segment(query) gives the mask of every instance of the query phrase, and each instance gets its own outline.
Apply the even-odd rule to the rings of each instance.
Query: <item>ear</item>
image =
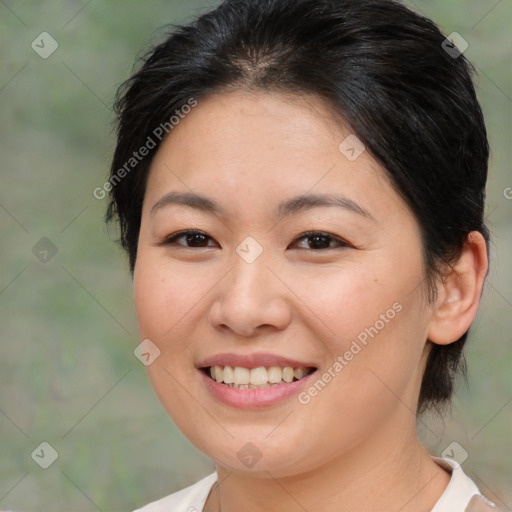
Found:
[[[428,331],[428,339],[436,344],[445,345],[457,340],[468,330],[476,315],[488,267],[487,249],[485,240],[480,232],[473,231],[468,234],[459,258],[456,263],[450,266],[438,286],[438,293]]]

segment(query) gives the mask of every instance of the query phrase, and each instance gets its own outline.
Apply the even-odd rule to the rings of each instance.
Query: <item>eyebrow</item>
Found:
[[[357,214],[375,222],[375,218],[364,208],[354,201],[340,194],[304,194],[287,200],[279,204],[277,210],[277,216],[280,220],[287,216],[303,212],[312,208],[319,207],[339,207]],[[170,205],[182,205],[213,214],[226,217],[226,212],[217,202],[199,194],[184,192],[169,192],[160,198],[153,206],[151,210],[151,215],[160,209]]]
[[[344,209],[360,215],[375,222],[375,218],[371,215],[369,211],[364,208],[354,201],[341,194],[305,194],[290,199],[280,204],[278,208],[278,213],[279,219],[316,207],[340,207]]]

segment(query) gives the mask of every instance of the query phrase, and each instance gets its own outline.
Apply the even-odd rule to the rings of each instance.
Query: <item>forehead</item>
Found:
[[[280,199],[312,192],[317,193],[341,192],[348,196],[367,195],[367,201],[376,201],[379,196],[400,202],[384,171],[366,150],[359,153],[364,146],[358,144],[349,127],[333,114],[333,108],[317,95],[301,96],[277,93],[233,91],[210,95],[199,100],[197,106],[184,116],[163,141],[152,163],[146,194],[153,202],[170,189],[210,194],[225,202],[234,201],[238,198],[246,198],[245,205],[249,206],[255,197],[264,203],[275,203]],[[357,158],[353,159],[354,153],[346,153],[347,144],[355,149]]]

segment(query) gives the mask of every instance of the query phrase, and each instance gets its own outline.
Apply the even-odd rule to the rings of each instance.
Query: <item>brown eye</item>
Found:
[[[294,241],[294,245],[297,245],[300,249],[320,250],[341,247],[349,247],[348,243],[339,238],[324,232],[309,232],[303,234]]]
[[[175,244],[190,248],[199,248],[216,246],[209,243],[214,241],[210,236],[203,232],[199,231],[187,230],[189,231],[183,231],[172,235],[166,238],[162,245],[171,245]]]

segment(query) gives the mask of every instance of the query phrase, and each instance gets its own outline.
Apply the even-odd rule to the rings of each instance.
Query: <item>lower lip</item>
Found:
[[[316,373],[316,370],[301,379],[290,383],[285,383],[261,389],[242,389],[232,388],[216,381],[212,379],[203,371],[199,370],[201,374],[206,387],[214,398],[225,404],[242,409],[252,409],[257,408],[270,407],[295,395],[303,388]]]

